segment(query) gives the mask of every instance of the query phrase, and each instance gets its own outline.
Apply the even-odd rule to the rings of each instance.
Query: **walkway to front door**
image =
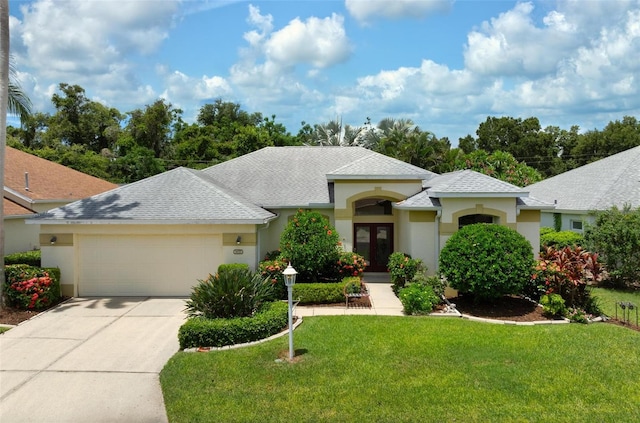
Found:
[[[393,251],[393,223],[354,223],[355,252],[363,256],[368,264],[366,271],[371,272],[383,272],[387,270],[387,265],[389,256]]]

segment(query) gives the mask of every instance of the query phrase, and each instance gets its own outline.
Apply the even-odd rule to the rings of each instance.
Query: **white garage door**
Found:
[[[79,277],[78,292],[80,296],[188,296],[198,279],[205,279],[211,273],[215,273],[222,257],[222,244],[220,235],[192,236],[169,235],[149,236],[136,235],[132,236],[88,235],[79,237]]]

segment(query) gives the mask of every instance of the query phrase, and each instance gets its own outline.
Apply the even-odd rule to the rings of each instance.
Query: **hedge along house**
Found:
[[[470,170],[439,175],[360,147],[268,147],[200,171],[178,168],[114,190],[43,213],[32,222],[40,224],[41,239],[58,238],[57,244],[42,243],[43,266],[60,266],[64,293],[77,296],[134,295],[187,296],[197,281],[216,271],[221,263],[246,263],[255,269],[266,253],[278,248],[280,235],[289,219],[301,208],[315,210],[326,216],[340,234],[345,250],[361,253],[369,263],[368,271],[386,271],[387,256],[394,251],[403,251],[423,260],[432,272],[436,271],[439,251],[450,235],[463,225],[478,222],[488,222],[510,226],[520,232],[531,242],[534,252],[538,252],[540,211],[552,206],[529,197],[525,190]]]
[[[620,209],[627,205],[634,209],[640,207],[640,146],[638,146],[571,170],[531,185],[525,188],[535,197],[555,205],[555,209],[543,210],[541,217],[541,226],[582,233],[585,223],[594,223],[595,219],[592,212],[597,211],[605,211],[615,206]]]

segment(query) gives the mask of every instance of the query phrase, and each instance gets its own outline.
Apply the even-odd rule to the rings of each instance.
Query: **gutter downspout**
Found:
[[[442,212],[442,209],[438,209],[436,213],[435,224],[436,222],[436,231],[434,244],[435,252],[435,273],[437,274],[439,270],[439,265],[440,243],[440,224]]]
[[[258,228],[257,233],[256,231],[257,239],[256,254],[255,258],[256,268],[255,270],[258,271],[258,267],[262,257],[261,248],[261,231],[268,229],[270,226],[271,221],[275,220],[280,216],[277,213],[275,219],[271,219],[263,226]]]

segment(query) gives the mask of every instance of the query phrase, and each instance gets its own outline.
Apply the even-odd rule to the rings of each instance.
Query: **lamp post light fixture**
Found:
[[[289,335],[289,360],[292,361],[294,356],[293,341],[292,309],[292,289],[296,279],[297,273],[295,269],[291,266],[290,262],[287,267],[283,272],[284,280],[287,287],[288,295],[288,313]]]

